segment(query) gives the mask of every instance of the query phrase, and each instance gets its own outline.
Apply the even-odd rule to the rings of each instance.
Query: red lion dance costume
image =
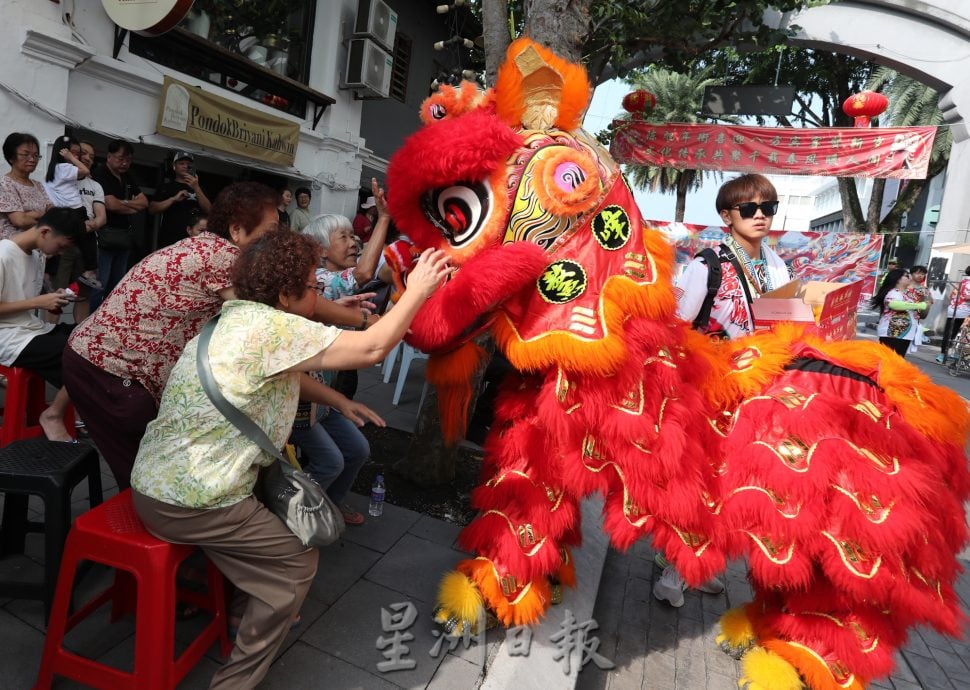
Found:
[[[881,346],[868,342],[822,342],[789,325],[724,344],[713,342],[676,318],[671,279],[674,252],[660,233],[646,228],[616,162],[578,125],[592,93],[585,72],[525,38],[512,44],[493,91],[481,95],[471,84],[439,91],[422,106],[423,127],[392,160],[388,178],[392,215],[418,246],[444,248],[460,268],[417,316],[409,341],[432,355],[427,376],[438,388],[444,429],[452,438],[462,435],[472,376],[483,360],[473,338],[487,330],[518,373],[502,384],[481,482],[471,498],[480,515],[462,532],[462,545],[479,556],[462,562],[441,584],[439,618],[454,626],[473,625],[484,604],[506,625],[534,622],[550,604],[551,582],[574,583],[570,549],[580,541],[578,500],[597,490],[605,496],[604,523],[614,545],[622,549],[648,534],[689,583],[697,586],[724,568],[726,557],[747,557],[755,600],[723,616],[721,643],[742,652],[745,680],[755,688],[857,688],[892,671],[894,654],[914,624],[929,624],[945,634],[959,635],[964,621],[952,585],[961,568],[955,555],[967,541],[963,504],[970,492],[964,447],[969,419],[963,401]]]

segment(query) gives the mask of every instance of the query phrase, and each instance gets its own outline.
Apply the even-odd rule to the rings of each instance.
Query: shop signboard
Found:
[[[189,85],[165,75],[155,130],[160,134],[189,142],[201,146],[284,166],[293,166],[299,138],[299,125],[213,94],[200,87]]]

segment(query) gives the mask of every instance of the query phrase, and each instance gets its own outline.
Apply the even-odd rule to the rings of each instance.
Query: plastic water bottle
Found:
[[[385,494],[384,476],[380,474],[376,476],[373,486],[372,484],[371,498],[368,511],[370,516],[382,516]]]

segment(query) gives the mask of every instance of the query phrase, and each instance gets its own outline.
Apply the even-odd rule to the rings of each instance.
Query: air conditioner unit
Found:
[[[365,91],[372,95],[386,98],[389,94],[392,72],[393,61],[391,56],[372,40],[364,38],[352,39],[349,43],[346,76],[343,87]]]
[[[354,31],[354,35],[359,37],[364,36],[372,38],[389,51],[393,50],[394,40],[399,16],[383,0],[359,0]]]

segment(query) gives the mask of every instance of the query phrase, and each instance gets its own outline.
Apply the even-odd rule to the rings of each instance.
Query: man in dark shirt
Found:
[[[109,142],[106,165],[95,172],[94,179],[103,187],[107,217],[106,225],[98,232],[98,278],[103,287],[91,296],[91,312],[96,309],[126,273],[129,254],[132,246],[131,231],[131,216],[148,209],[149,201],[129,172],[133,155],[132,145],[122,139]]]
[[[175,176],[161,185],[153,197],[149,206],[149,213],[153,215],[163,214],[158,234],[157,249],[161,249],[187,237],[187,229],[190,217],[200,209],[207,214],[211,207],[210,202],[200,186],[198,177],[192,169],[193,157],[191,153],[184,151],[176,151],[173,156],[172,169]]]

